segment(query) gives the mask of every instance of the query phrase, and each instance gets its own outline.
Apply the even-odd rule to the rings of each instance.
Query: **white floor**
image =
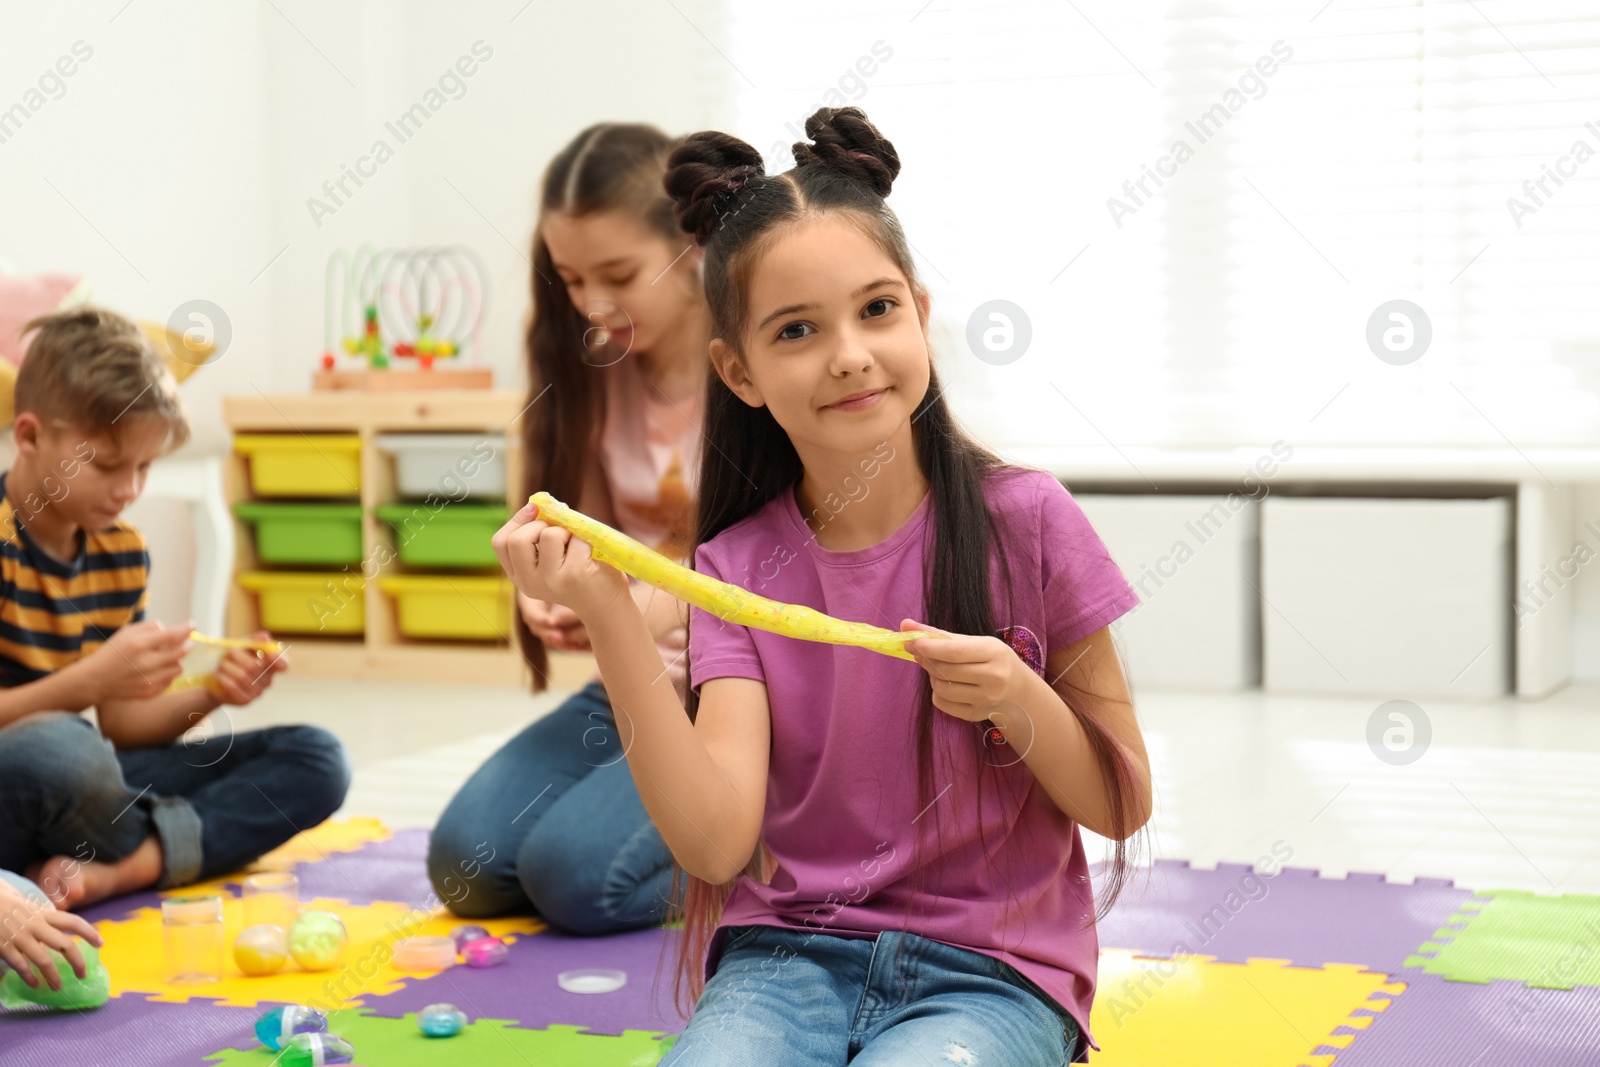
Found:
[[[1600,686],[1571,686],[1541,702],[1421,702],[1433,726],[1432,744],[1417,762],[1397,767],[1379,760],[1366,744],[1366,727],[1378,700],[1241,694],[1139,693],[1136,699],[1154,766],[1158,805],[1145,855],[1190,860],[1197,866],[1257,860],[1290,849],[1288,864],[1336,876],[1351,871],[1385,872],[1393,880],[1444,876],[1467,888],[1522,888],[1542,893],[1600,893]],[[551,708],[565,695],[491,687],[346,682],[283,676],[259,707],[234,713],[234,728],[298,721],[321,723],[341,734],[352,756],[356,778],[342,814],[379,816],[393,827],[429,826],[465,777],[505,739]],[[1104,843],[1088,834],[1091,860]]]

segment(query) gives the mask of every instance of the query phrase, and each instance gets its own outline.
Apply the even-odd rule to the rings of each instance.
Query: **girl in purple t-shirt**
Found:
[[[662,1064],[1060,1064],[1085,1058],[1096,973],[1096,903],[1078,826],[1103,834],[1116,848],[1099,909],[1109,908],[1127,868],[1127,841],[1149,819],[1149,763],[1108,625],[1139,602],[1070,494],[1048,473],[1008,465],[968,437],[952,418],[929,355],[929,303],[898,221],[884,201],[901,166],[895,150],[857,108],[821,109],[808,120],[792,171],[769,177],[749,144],[711,130],[688,137],[669,160],[666,182],[684,228],[705,247],[704,278],[713,327],[694,566],[769,598],[887,627],[944,634],[909,644],[916,662],[742,628],[695,608],[689,617],[689,707],[680,703],[621,572],[594,562],[586,546],[525,508],[493,539],[500,561],[523,594],[567,605],[583,619],[610,692],[627,761],[646,807],[687,880],[680,965],[694,1017]]]

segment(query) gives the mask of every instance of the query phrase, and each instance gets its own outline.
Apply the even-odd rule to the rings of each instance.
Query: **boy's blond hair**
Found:
[[[83,307],[37,318],[28,323],[23,332],[37,328],[16,377],[14,405],[16,414],[32,412],[45,421],[58,420],[116,437],[122,419],[148,414],[164,420],[169,430],[168,449],[179,447],[190,437],[190,427],[177,391],[177,382],[143,332],[129,319],[107,309]]]

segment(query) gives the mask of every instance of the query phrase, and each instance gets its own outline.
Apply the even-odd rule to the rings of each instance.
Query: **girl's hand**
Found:
[[[583,620],[591,619],[621,600],[630,600],[627,577],[615,568],[595,561],[587,544],[571,536],[567,530],[536,519],[537,509],[530,501],[492,537],[492,546],[502,567],[519,592],[532,599],[568,606]]]
[[[86,963],[74,939],[74,934],[99,947],[103,945],[102,937],[95,928],[79,916],[27,898],[7,882],[0,880],[0,955],[17,973],[19,978],[32,988],[38,989],[41,974],[46,985],[59,992],[61,981],[50,949],[56,949],[65,956],[75,975],[81,979],[87,976]]]
[[[585,625],[571,609],[565,606],[531,598],[519,592],[517,596],[520,614],[535,637],[545,644],[560,651],[588,651],[591,647]]]
[[[994,713],[1015,706],[1021,673],[1029,670],[1010,646],[996,637],[953,634],[946,639],[908,642],[906,647],[930,676],[934,707],[967,722],[979,723],[991,718]],[[945,631],[906,618],[899,629],[941,633]]]

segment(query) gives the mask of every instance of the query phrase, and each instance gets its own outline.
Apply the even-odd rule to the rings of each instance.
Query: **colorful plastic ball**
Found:
[[[470,924],[456,926],[449,934],[450,939],[454,942],[458,952],[467,942],[491,936],[490,931],[480,925]]]
[[[259,1040],[270,1050],[277,1051],[297,1035],[326,1033],[328,1022],[323,1012],[299,1005],[288,1005],[272,1009],[262,1014],[255,1025],[255,1032]]]
[[[288,936],[288,948],[295,961],[305,970],[318,971],[330,969],[339,963],[343,957],[348,938],[344,923],[333,912],[313,910],[301,914],[290,929]]]
[[[234,943],[234,958],[241,971],[248,976],[261,976],[273,974],[281,970],[288,960],[287,936],[282,927],[274,924],[261,924],[247,928],[239,934]]]
[[[352,1063],[355,1055],[353,1046],[345,1039],[334,1034],[320,1033],[303,1033],[295,1036],[285,1043],[282,1051],[274,1061],[275,1067],[322,1067]]]
[[[461,947],[461,953],[468,965],[475,968],[483,968],[492,967],[503,963],[509,951],[507,944],[497,937],[489,936],[468,941]]]
[[[426,1006],[418,1014],[418,1024],[424,1034],[430,1037],[447,1037],[457,1035],[467,1024],[467,1015],[455,1006],[447,1003],[439,1003]]]
[[[333,352],[325,352],[321,358],[321,365],[325,371],[332,371],[337,363]]]

